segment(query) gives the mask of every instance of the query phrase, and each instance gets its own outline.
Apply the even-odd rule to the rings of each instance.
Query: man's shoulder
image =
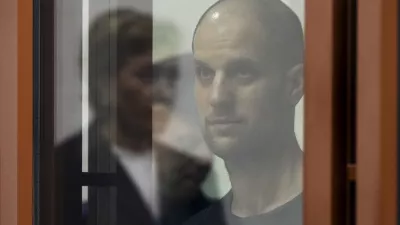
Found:
[[[192,217],[187,221],[183,224],[186,225],[201,225],[210,224],[210,212],[212,209],[212,207],[208,207]]]
[[[74,149],[81,148],[82,142],[82,133],[83,132],[79,131],[70,136],[67,137],[62,140],[58,141],[55,146],[55,147],[58,152],[65,151],[70,151],[70,149]]]
[[[221,201],[218,201],[207,208],[203,210],[194,216],[184,223],[184,225],[225,225],[224,213]]]

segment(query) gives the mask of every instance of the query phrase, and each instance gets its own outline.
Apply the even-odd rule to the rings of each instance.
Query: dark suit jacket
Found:
[[[80,133],[58,146],[56,150],[56,183],[57,220],[59,225],[129,225],[133,224],[144,225],[160,224],[165,225],[180,224],[201,210],[207,207],[210,203],[203,195],[198,187],[193,193],[189,194],[187,198],[183,200],[173,194],[166,197],[161,195],[161,219],[157,221],[153,218],[150,212],[147,208],[135,184],[133,184],[119,163],[110,150],[110,143],[102,138],[99,131],[96,126],[92,126],[89,130],[89,173],[82,173],[82,137]],[[198,169],[199,173],[203,173],[208,170],[207,166],[198,164],[192,159],[178,153],[174,152],[170,154],[167,164],[176,164],[174,160],[179,164],[183,161],[185,165],[199,165]],[[89,186],[89,194],[87,203],[82,204],[82,186]],[[169,168],[178,168],[183,171],[190,171],[180,165]],[[179,185],[173,180],[176,191],[180,193]],[[171,174],[175,173],[179,175],[180,171],[171,171]],[[165,181],[161,181],[160,188],[164,185]]]

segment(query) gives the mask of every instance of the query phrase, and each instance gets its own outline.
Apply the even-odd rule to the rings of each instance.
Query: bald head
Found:
[[[233,157],[242,158],[249,154],[254,156],[259,155],[258,148],[254,148],[254,153],[248,146],[262,146],[284,137],[289,137],[293,131],[295,106],[302,96],[302,88],[303,36],[301,24],[295,13],[279,0],[221,0],[208,9],[199,22],[193,38],[193,51],[196,64],[196,76],[195,89],[196,101],[204,136],[211,150],[222,158]]]
[[[227,38],[236,37],[237,44],[243,45],[246,40],[257,41],[253,48],[262,48],[265,54],[259,60],[267,61],[276,66],[284,67],[280,69],[287,69],[296,64],[302,63],[304,46],[303,41],[303,33],[300,21],[293,11],[280,0],[220,0],[209,8],[201,17],[195,29],[193,40],[193,51],[196,51],[195,45],[201,41],[211,43],[211,39],[217,36]]]

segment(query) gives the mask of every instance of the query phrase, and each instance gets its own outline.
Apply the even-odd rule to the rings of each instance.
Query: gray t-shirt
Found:
[[[289,202],[267,213],[255,216],[243,218],[233,215],[230,210],[230,206],[232,201],[232,193],[230,192],[222,199],[217,203],[204,210],[190,219],[185,225],[302,225],[302,195],[298,196]]]

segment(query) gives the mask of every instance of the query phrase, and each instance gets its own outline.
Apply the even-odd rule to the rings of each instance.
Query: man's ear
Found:
[[[299,102],[303,95],[304,81],[304,68],[303,63],[301,63],[296,65],[288,72],[287,77],[289,98],[293,106],[294,106]]]

